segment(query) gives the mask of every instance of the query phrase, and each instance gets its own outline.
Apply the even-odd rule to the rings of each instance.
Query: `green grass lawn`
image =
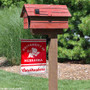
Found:
[[[4,71],[0,70],[0,88],[21,88],[23,90],[48,90],[48,79],[46,79],[38,77],[25,76],[12,73],[11,73]],[[90,80],[59,80],[58,83],[58,90],[90,90]]]

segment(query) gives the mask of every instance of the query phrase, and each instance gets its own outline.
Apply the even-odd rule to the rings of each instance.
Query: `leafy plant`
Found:
[[[19,8],[15,8],[13,9],[8,9],[0,10],[0,56],[6,56],[11,63],[14,64],[19,64],[20,62],[20,58],[21,54],[20,51],[21,53],[20,49],[21,45],[20,46],[21,40],[22,39],[26,38],[25,39],[35,38],[31,35],[29,30],[23,30],[23,19],[20,18],[21,9]]]

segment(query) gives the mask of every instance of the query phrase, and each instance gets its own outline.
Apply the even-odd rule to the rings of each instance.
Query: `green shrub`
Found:
[[[26,4],[26,0],[1,0],[0,3],[1,3],[1,7],[9,7],[7,8],[12,7],[16,7],[14,6],[22,7],[25,2]]]
[[[84,36],[85,35],[90,36],[90,15],[87,16],[83,18],[81,18],[82,23],[78,25],[78,26],[81,32],[82,30]]]
[[[74,36],[74,35],[69,33],[65,33],[62,35],[58,35],[58,40],[59,44],[58,51],[58,57],[61,58],[66,58],[71,60],[75,59],[73,60],[79,60],[86,57],[86,53],[83,47],[83,46],[85,43],[85,39],[83,38],[77,37],[79,36]]]
[[[81,18],[82,23],[78,25],[79,28],[81,32],[84,32],[82,34],[85,36],[89,36],[89,39],[90,37],[90,15],[86,16],[85,18]],[[90,39],[88,41],[87,39],[84,45],[84,48],[86,52],[87,56],[86,57],[86,63],[90,63]]]

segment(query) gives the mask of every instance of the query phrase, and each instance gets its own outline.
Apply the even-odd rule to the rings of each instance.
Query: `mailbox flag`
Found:
[[[26,74],[42,73],[46,72],[46,40],[44,39],[26,39],[28,40],[24,39],[22,40],[21,41],[21,74],[22,74],[26,75],[24,74],[28,75]]]

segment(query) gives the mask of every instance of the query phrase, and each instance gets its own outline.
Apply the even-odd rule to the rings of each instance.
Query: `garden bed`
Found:
[[[61,79],[59,80],[64,79],[79,80],[90,80],[90,65],[88,64],[78,64],[64,63],[58,63],[58,79]],[[18,66],[1,66],[0,69],[10,72],[16,73],[20,74],[20,65]],[[48,59],[47,61],[47,72],[44,74],[32,74],[31,76],[39,77],[48,78]]]

